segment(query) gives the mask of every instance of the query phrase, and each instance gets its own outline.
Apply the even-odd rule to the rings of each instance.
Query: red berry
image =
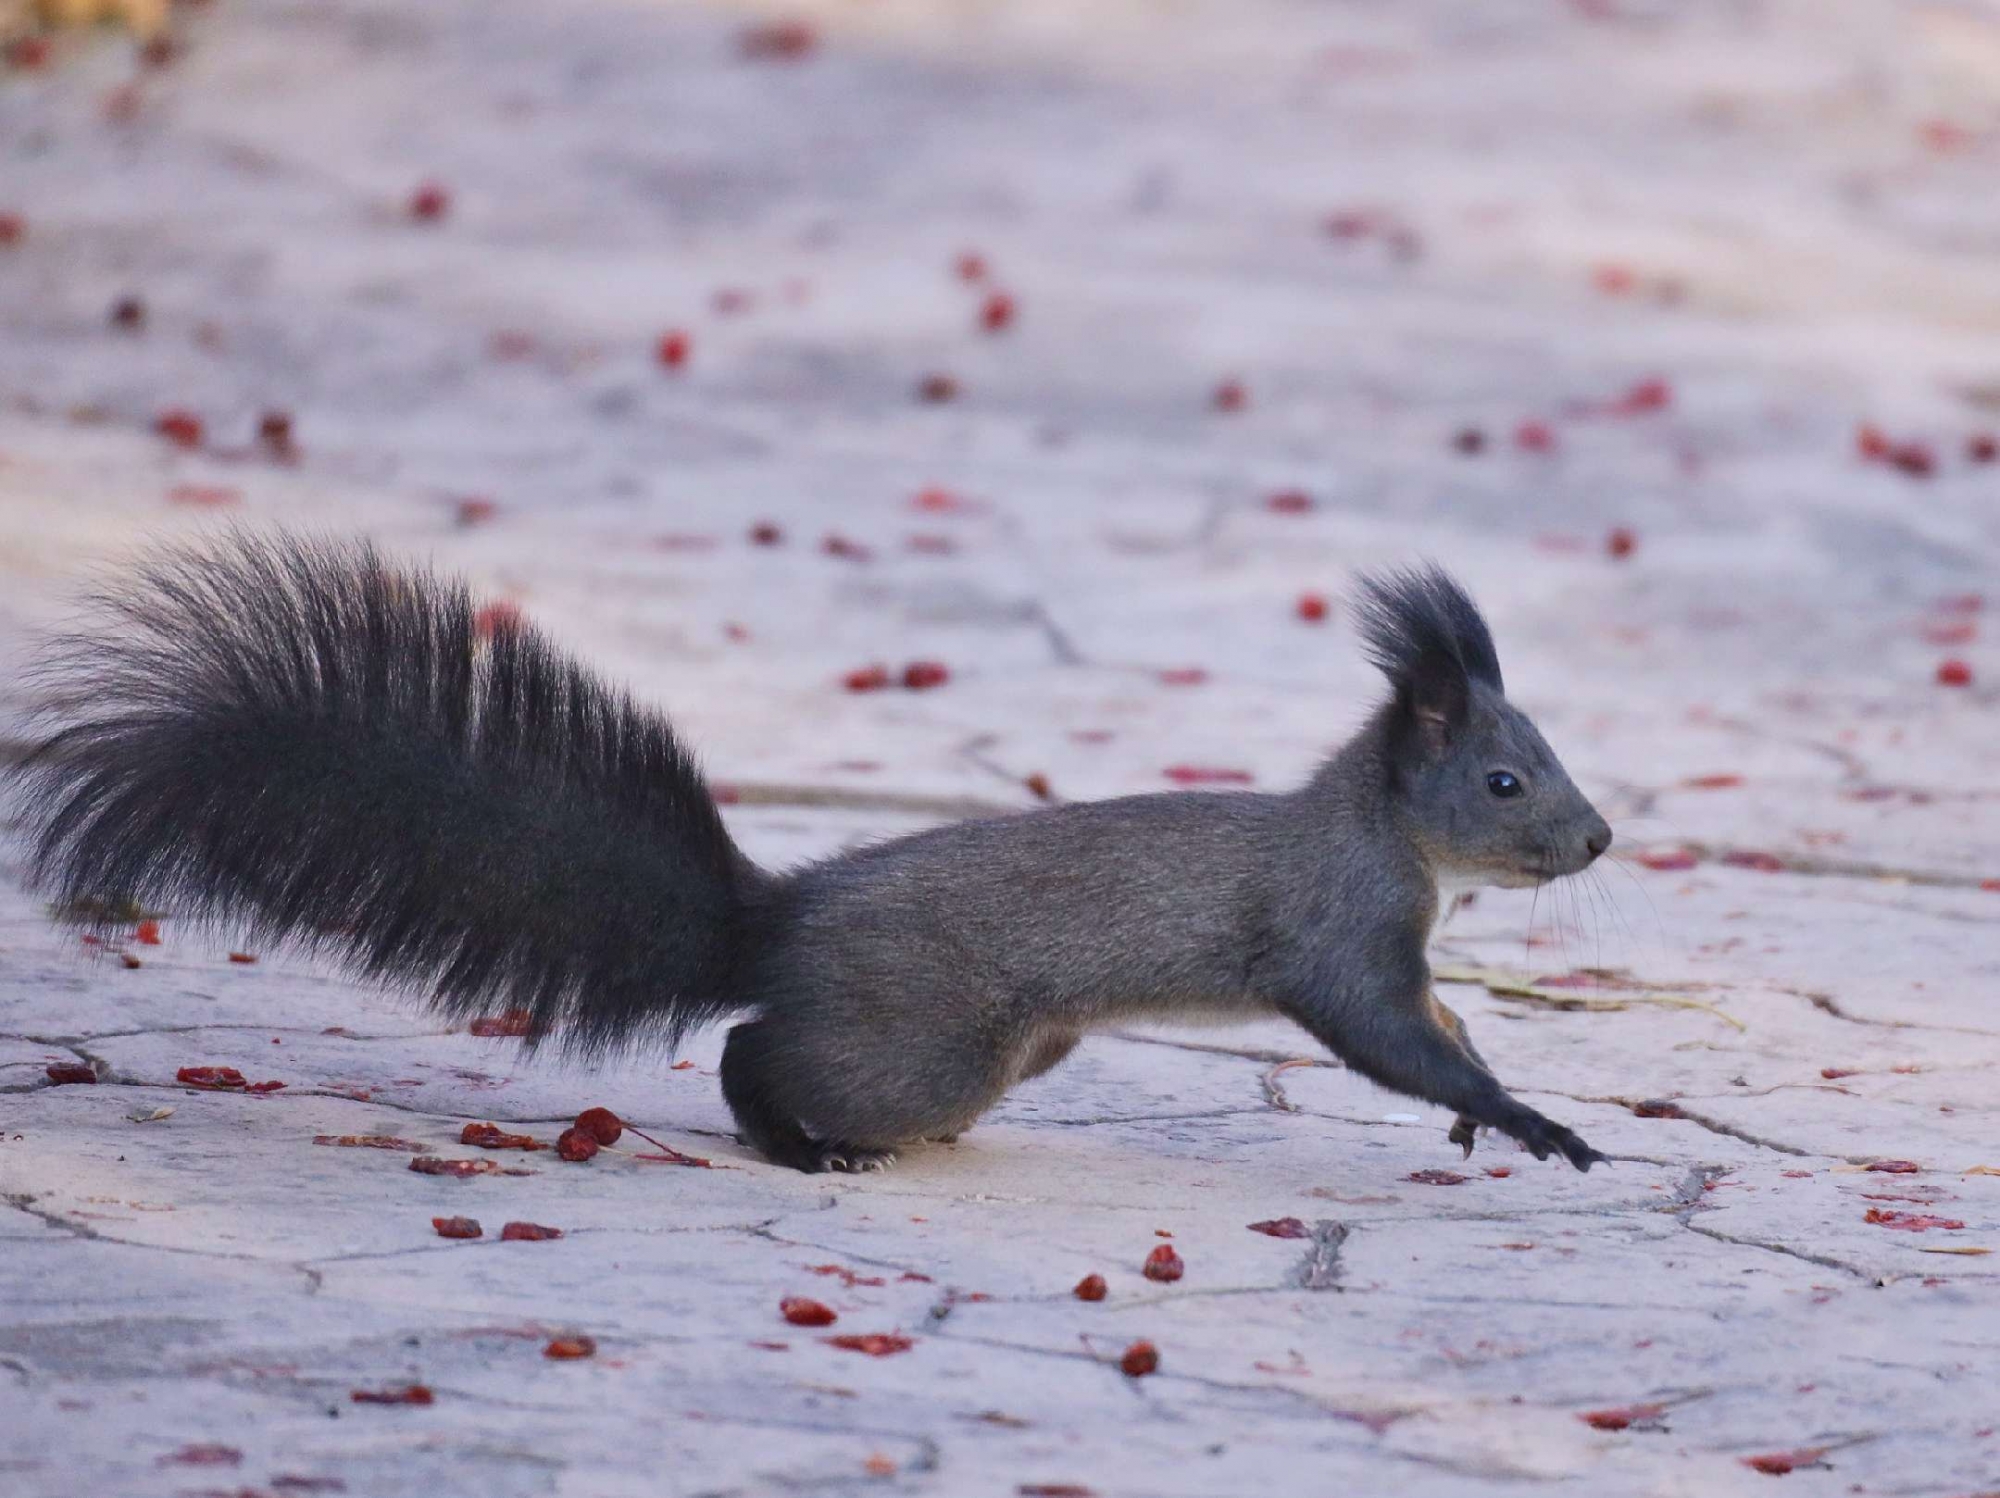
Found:
[[[745,57],[762,60],[795,61],[808,56],[817,48],[819,39],[817,31],[811,24],[800,20],[785,20],[750,26],[741,33],[740,46]]]
[[[1667,409],[1672,403],[1673,395],[1671,383],[1663,379],[1651,378],[1634,384],[1611,404],[1610,411],[1616,415],[1634,415],[1651,413]]]
[[[559,1134],[555,1150],[561,1160],[577,1163],[587,1162],[599,1152],[600,1145],[597,1139],[581,1128],[572,1127]]]
[[[601,1107],[594,1107],[582,1111],[577,1117],[574,1124],[575,1128],[590,1135],[601,1145],[615,1145],[622,1136],[623,1123],[611,1110]]]
[[[918,398],[927,403],[944,403],[954,400],[960,393],[960,384],[953,376],[943,373],[932,373],[924,376],[919,382],[917,389]]]
[[[411,218],[419,222],[431,223],[442,220],[449,211],[451,204],[450,194],[444,186],[434,181],[422,183],[412,194],[407,205],[407,210]]]
[[[690,351],[690,337],[684,330],[669,330],[659,337],[656,347],[656,360],[663,367],[669,369],[680,369],[686,364]]]
[[[1967,460],[1976,464],[1988,464],[2000,459],[2000,440],[1991,434],[1983,433],[1969,438],[1966,447]]]
[[[949,669],[941,663],[933,661],[917,661],[906,665],[901,681],[905,688],[911,690],[926,690],[943,685],[949,680]]]
[[[1302,490],[1293,489],[1275,492],[1266,499],[1266,508],[1275,513],[1286,514],[1302,514],[1310,512],[1315,506],[1312,496]]]
[[[961,280],[971,284],[985,280],[989,273],[989,266],[984,256],[976,252],[966,251],[957,256],[954,266],[955,275]]]
[[[596,1351],[596,1344],[593,1338],[579,1333],[553,1338],[546,1344],[543,1353],[545,1358],[557,1360],[572,1360],[593,1357]]]
[[[1329,607],[1326,597],[1316,592],[1307,592],[1299,596],[1296,603],[1296,613],[1302,621],[1310,623],[1321,623],[1328,617]]]
[[[45,38],[37,36],[24,36],[13,39],[6,44],[5,58],[8,65],[22,71],[38,70],[47,64],[51,55],[50,43]]]
[[[20,215],[10,212],[0,212],[0,248],[8,248],[18,245],[25,236],[25,222]]]
[[[1055,797],[1048,776],[1041,772],[1032,772],[1024,778],[1023,785],[1037,800],[1050,801]]]
[[[1486,437],[1483,431],[1476,427],[1467,427],[1459,430],[1452,439],[1452,444],[1455,450],[1464,455],[1476,455],[1483,451],[1486,445]]]
[[[1616,527],[1609,532],[1606,539],[1606,552],[1614,559],[1627,559],[1633,554],[1637,546],[1637,536],[1631,529],[1624,527]]]
[[[783,543],[783,531],[777,524],[770,522],[760,522],[753,526],[748,536],[752,544],[760,546],[776,546]]]
[[[1554,450],[1556,443],[1554,431],[1544,422],[1537,420],[1529,420],[1518,424],[1514,436],[1516,444],[1521,450],[1538,453],[1548,453]]]
[[[1184,1263],[1171,1244],[1163,1243],[1153,1249],[1144,1262],[1142,1271],[1146,1278],[1163,1283],[1172,1283],[1182,1278],[1185,1270]]]
[[[1877,461],[1887,458],[1892,450],[1892,444],[1884,432],[1878,427],[1865,423],[1857,428],[1855,440],[1857,453],[1864,461]]]
[[[162,413],[155,420],[154,429],[157,434],[179,447],[190,449],[201,446],[204,436],[204,426],[199,417],[182,409],[175,408]]]
[[[1936,672],[1936,679],[1939,684],[1954,687],[1966,687],[1972,684],[1973,674],[1969,664],[1959,658],[1949,658],[1938,665]]]
[[[1212,406],[1219,412],[1230,413],[1241,412],[1248,404],[1247,390],[1239,380],[1229,379],[1218,384],[1212,395]]]
[[[1011,295],[1002,291],[994,291],[985,298],[980,311],[980,325],[987,333],[999,333],[1013,324],[1016,312],[1015,301]]]
[[[821,549],[825,555],[864,563],[873,555],[868,548],[837,532],[828,534],[822,538]]]
[[[1122,1355],[1120,1361],[1121,1370],[1128,1376],[1136,1378],[1149,1375],[1157,1371],[1159,1364],[1159,1355],[1155,1344],[1147,1340],[1139,1340],[1131,1344]]]
[[[1918,442],[1909,442],[1896,445],[1889,455],[1889,462],[1900,471],[1912,477],[1927,478],[1934,472],[1935,460],[1930,447]]]
[[[1083,1277],[1073,1288],[1073,1294],[1077,1299],[1088,1302],[1102,1302],[1108,1293],[1106,1282],[1101,1274],[1091,1273]]]
[[[832,1325],[837,1321],[837,1314],[822,1302],[807,1297],[789,1296],[781,1299],[779,1308],[782,1316],[788,1323],[798,1326],[820,1327]]]
[[[880,664],[871,664],[848,672],[843,678],[843,684],[846,690],[857,693],[881,690],[891,685],[887,668]]]
[[[1605,263],[1596,267],[1593,272],[1593,281],[1598,291],[1608,295],[1622,295],[1630,292],[1637,286],[1637,277],[1629,267],[1615,263]]]
[[[134,934],[134,939],[137,943],[145,945],[159,945],[162,941],[158,919],[145,919],[138,922]]]
[[[112,326],[122,331],[134,332],[142,329],[146,321],[146,307],[142,300],[135,296],[128,295],[119,298],[112,306],[109,317]]]
[[[565,1235],[562,1229],[521,1221],[504,1223],[500,1236],[503,1241],[550,1241],[560,1239]]]
[[[467,1240],[481,1238],[483,1230],[477,1220],[461,1216],[437,1217],[432,1219],[434,1230],[442,1238]]]
[[[468,497],[458,500],[456,507],[456,521],[462,527],[473,527],[490,521],[496,517],[499,508],[496,502],[487,497]]]

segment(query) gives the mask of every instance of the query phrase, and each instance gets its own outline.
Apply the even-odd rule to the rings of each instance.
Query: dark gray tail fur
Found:
[[[41,671],[51,731],[24,768],[31,880],[59,903],[134,900],[331,952],[370,978],[427,986],[441,1011],[461,1017],[500,1007],[529,1010],[532,1033],[587,1051],[653,1032],[670,1038],[730,1011],[748,896],[761,878],[733,844],[693,760],[665,721],[598,680],[525,624],[481,631],[467,589],[424,573],[389,569],[370,545],[235,536],[214,547],[165,555],[118,588],[93,632],[59,641]]]

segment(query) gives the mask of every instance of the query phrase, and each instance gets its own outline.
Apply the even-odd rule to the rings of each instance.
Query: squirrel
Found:
[[[807,1172],[879,1170],[912,1142],[953,1139],[1018,1083],[1056,1068],[1089,1031],[1145,1020],[1291,1018],[1362,1077],[1456,1112],[1447,1137],[1469,1156],[1482,1125],[1583,1170],[1608,1157],[1509,1094],[1433,989],[1425,952],[1443,884],[1525,887],[1579,872],[1604,853],[1613,835],[1526,715],[1507,701],[1489,628],[1464,589],[1433,565],[1360,579],[1355,615],[1363,645],[1391,689],[1351,739],[1292,792],[1159,792],[943,825],[775,873],[740,852],[689,750],[665,718],[604,681],[519,618],[483,619],[463,582],[393,566],[369,543],[238,534],[158,558],[103,604],[109,626],[55,640],[39,668],[45,733],[22,764],[29,880],[65,908],[162,907],[331,955],[364,978],[422,989],[447,1017],[525,1009],[530,1045],[550,1038],[584,1055],[682,1035],[731,1015],[719,1080],[744,1142],[778,1164]]]

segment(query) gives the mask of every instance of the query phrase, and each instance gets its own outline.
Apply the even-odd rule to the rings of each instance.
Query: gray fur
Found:
[[[1506,1094],[1432,990],[1424,953],[1442,881],[1520,885],[1583,869],[1611,836],[1529,720],[1505,700],[1490,634],[1465,592],[1435,568],[1363,582],[1360,614],[1370,653],[1390,679],[1390,697],[1304,787],[1286,794],[1145,795],[941,827],[777,875],[754,869],[734,847],[673,731],[523,629],[482,640],[462,587],[388,570],[367,547],[241,540],[155,568],[117,611],[128,630],[77,641],[51,660],[53,733],[27,771],[34,877],[65,900],[178,900],[184,910],[329,950],[368,975],[422,985],[448,1013],[519,1003],[552,1035],[592,1049],[658,1037],[734,1012],[721,1084],[747,1140],[778,1162],[806,1170],[881,1168],[907,1143],[956,1136],[1020,1081],[1056,1066],[1089,1031],[1146,1019],[1290,1017],[1366,1077],[1455,1110],[1454,1143],[1489,1125],[1586,1170],[1601,1155]],[[1488,785],[1496,770],[1513,775],[1521,793],[1501,798]]]

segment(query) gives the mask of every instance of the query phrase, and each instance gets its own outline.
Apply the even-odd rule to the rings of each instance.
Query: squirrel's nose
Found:
[[[1585,845],[1592,860],[1601,856],[1608,850],[1613,840],[1613,835],[1608,826],[1601,823],[1586,839]]]

